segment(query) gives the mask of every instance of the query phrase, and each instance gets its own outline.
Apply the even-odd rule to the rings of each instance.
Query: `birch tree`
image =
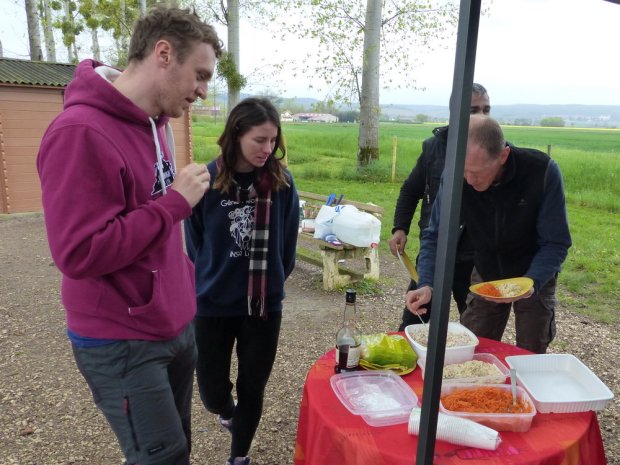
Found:
[[[240,72],[240,40],[239,36],[240,22],[240,9],[243,8],[244,12],[253,11],[254,13],[261,12],[267,3],[254,3],[247,1],[242,3],[238,0],[191,0],[186,3],[195,9],[206,21],[219,23],[227,28],[227,45],[226,50],[218,61],[217,66],[217,76],[226,82],[227,90],[227,106],[229,111],[239,102],[241,89],[246,85],[247,80]]]
[[[63,43],[67,49],[68,62],[75,63],[79,60],[76,37],[82,32],[84,27],[81,19],[77,15],[78,6],[73,0],[62,0],[62,3],[55,2],[51,5],[53,10],[61,11],[62,15],[53,22],[54,27],[61,30]]]
[[[121,67],[127,65],[127,52],[131,33],[134,21],[138,18],[140,11],[137,0],[99,0],[96,11],[100,29],[111,35],[114,43],[110,58],[111,64]]]
[[[101,26],[101,14],[99,13],[100,5],[100,0],[81,0],[78,7],[78,11],[84,20],[85,25],[88,29],[90,33],[92,57],[97,61],[101,61],[101,50],[99,42],[99,30]]]
[[[380,39],[381,18],[382,2],[374,0],[367,0],[366,14],[365,19],[362,76],[362,90],[360,96],[360,118],[357,161],[359,165],[366,165],[378,158],[379,123],[380,108],[379,95],[379,73]]]
[[[41,47],[40,30],[39,32],[40,24],[39,17],[35,2],[35,0],[25,0],[25,7],[27,20],[30,54],[31,61],[43,61],[43,55]]]
[[[315,77],[311,86],[322,91],[326,88],[326,98],[352,105],[360,103],[360,121],[368,121],[360,126],[358,160],[361,165],[379,157],[378,146],[367,132],[375,131],[369,112],[378,112],[378,99],[375,106],[371,103],[375,97],[367,93],[377,91],[374,85],[363,86],[364,69],[371,73],[366,79],[374,80],[374,73],[378,73],[379,88],[415,87],[416,51],[430,51],[455,33],[458,19],[458,2],[454,0],[368,0],[365,6],[358,0],[281,0],[282,10],[287,11],[289,17],[293,16],[301,19],[293,24],[289,22],[282,22],[278,24],[286,34],[294,34],[301,39],[313,39],[318,45],[310,48],[297,62],[298,73]],[[373,33],[365,41],[367,25],[367,12],[369,8],[379,11],[381,16],[379,34]],[[400,83],[394,77],[406,76],[406,83]],[[377,52],[368,54],[365,50]],[[376,22],[374,14],[370,18]]]
[[[49,0],[42,0],[39,4],[39,10],[44,39],[46,54],[46,60],[49,62],[57,62],[54,34],[53,31],[53,20],[52,11]]]
[[[228,46],[228,59],[234,63],[234,69],[238,71],[240,67],[239,34],[239,0],[228,0],[227,3],[228,7],[226,16],[227,20]],[[228,111],[232,110],[237,104],[240,98],[240,87],[232,85],[228,82]]]
[[[147,8],[146,4],[146,0],[139,0],[139,10],[140,16],[141,18],[146,16]]]

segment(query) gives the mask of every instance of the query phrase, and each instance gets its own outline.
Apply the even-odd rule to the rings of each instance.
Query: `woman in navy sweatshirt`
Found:
[[[195,326],[198,353],[197,378],[201,398],[207,410],[218,415],[221,425],[232,433],[230,464],[249,464],[248,452],[261,417],[264,392],[275,358],[279,335],[285,281],[294,268],[296,243],[299,223],[299,201],[292,176],[285,168],[277,152],[285,153],[279,114],[267,99],[249,98],[242,101],[231,111],[224,130],[218,141],[221,151],[220,156],[207,165],[214,185],[194,208],[192,215],[185,225],[187,250],[196,267],[197,311]],[[230,370],[233,347],[235,343],[238,362],[236,385],[237,403],[233,400]]]

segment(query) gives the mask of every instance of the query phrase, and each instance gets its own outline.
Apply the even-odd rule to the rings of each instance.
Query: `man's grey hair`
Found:
[[[483,115],[471,115],[468,134],[468,144],[474,143],[486,150],[491,157],[495,157],[500,155],[506,144],[503,132],[498,122],[489,116]]]
[[[473,83],[472,88],[472,94],[475,94],[483,96],[488,95],[486,88],[482,85],[478,83]]]

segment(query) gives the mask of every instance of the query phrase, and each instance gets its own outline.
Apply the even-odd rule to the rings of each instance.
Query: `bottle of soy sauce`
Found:
[[[356,291],[349,288],[346,292],[346,296],[344,312],[343,323],[336,336],[336,365],[335,369],[336,373],[352,371],[359,369],[361,334],[356,324]]]

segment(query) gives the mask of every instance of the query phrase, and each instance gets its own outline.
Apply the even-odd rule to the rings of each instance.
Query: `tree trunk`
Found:
[[[238,74],[240,69],[239,46],[239,0],[228,0],[227,19],[228,45],[228,52],[232,61],[235,65]],[[236,106],[240,99],[240,88],[231,88],[229,84],[228,91],[228,113]]]
[[[146,4],[146,0],[139,0],[139,7],[140,17],[142,18],[146,16],[147,9]]]
[[[70,6],[69,0],[63,0],[63,9],[66,23],[71,26],[63,29],[63,33],[64,43],[67,48],[68,63],[73,63],[77,62],[77,57],[74,53],[74,47],[71,45],[75,43],[75,34],[73,26],[73,19]]]
[[[90,27],[91,41],[91,45],[92,55],[95,60],[101,61],[101,54],[99,41],[98,36],[98,27]],[[96,15],[99,5],[99,0],[92,0],[92,9],[91,14]]]
[[[362,76],[362,91],[360,97],[360,119],[357,160],[359,166],[366,165],[379,158],[378,138],[379,134],[379,115],[380,111],[379,100],[380,43],[382,2],[375,0],[367,0],[366,15],[364,33],[364,44]]]
[[[48,0],[42,0],[41,7],[42,11],[42,15],[41,20],[45,43],[46,54],[48,62],[56,62],[57,60],[56,56],[55,43],[53,31],[53,24],[52,12]]]
[[[94,60],[101,61],[100,45],[99,46],[98,36],[98,32],[97,28],[93,28],[92,30],[91,28],[91,44],[93,56]]]
[[[128,52],[129,44],[129,36],[130,32],[124,32],[128,30],[121,26],[128,23],[127,18],[127,5],[125,0],[119,0],[119,10],[120,26],[119,30],[121,33],[117,40],[118,60],[118,65],[122,67],[127,65]]]
[[[27,18],[27,22],[30,51],[30,57],[32,61],[43,61],[43,56],[41,46],[41,41],[39,29],[39,17],[35,3],[35,0],[25,0],[25,6]]]

